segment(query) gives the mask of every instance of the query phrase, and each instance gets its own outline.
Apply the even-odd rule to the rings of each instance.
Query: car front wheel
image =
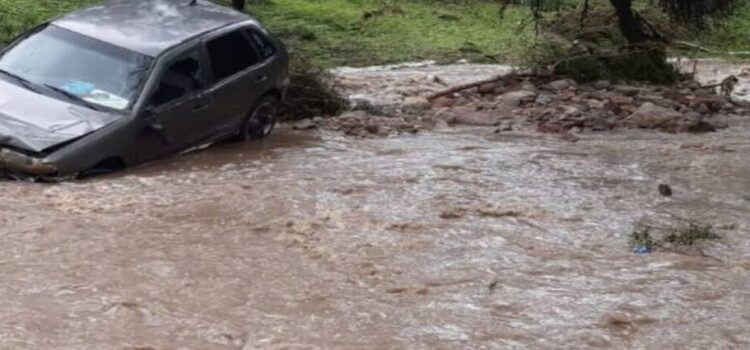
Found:
[[[240,135],[243,140],[261,139],[270,135],[274,128],[276,123],[276,115],[278,108],[278,100],[273,96],[265,96],[251,109],[245,122],[242,127]]]

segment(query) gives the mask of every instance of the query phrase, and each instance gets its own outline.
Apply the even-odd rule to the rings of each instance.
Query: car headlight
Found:
[[[29,156],[22,153],[7,149],[0,149],[0,168],[4,168],[31,174],[40,175],[49,175],[57,172],[58,170],[56,165],[43,159]]]

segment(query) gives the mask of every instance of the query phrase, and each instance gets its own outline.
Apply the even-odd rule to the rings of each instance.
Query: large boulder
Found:
[[[716,131],[716,127],[712,124],[705,121],[699,113],[689,113],[683,114],[672,109],[656,105],[650,102],[646,102],[628,117],[624,121],[627,126],[638,128],[653,129],[669,132],[690,132],[699,133]]]
[[[679,128],[683,118],[683,115],[675,110],[664,107],[658,106],[650,102],[647,102],[643,104],[634,112],[624,120],[625,124],[630,127],[649,129],[657,129],[667,131],[677,131]]]
[[[503,109],[485,110],[477,110],[476,108],[459,106],[458,107],[448,108],[444,108],[436,112],[432,117],[436,125],[455,124],[481,126],[491,126],[498,125],[501,119],[507,118],[512,112]]]
[[[507,107],[516,107],[524,103],[530,102],[534,100],[536,96],[536,92],[524,90],[520,90],[508,92],[503,94],[499,97],[502,104]]]
[[[553,81],[547,84],[547,87],[553,90],[564,90],[569,88],[574,87],[577,85],[575,81],[571,79],[563,79],[559,80]]]

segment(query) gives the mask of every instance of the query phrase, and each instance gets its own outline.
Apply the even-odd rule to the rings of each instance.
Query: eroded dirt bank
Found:
[[[750,191],[750,119],[733,118],[726,129],[704,134],[674,134],[634,130],[582,133],[574,144],[555,135],[522,130],[497,133],[490,127],[460,127],[388,137],[358,138],[327,130],[297,131],[285,127],[265,142],[225,145],[90,181],[48,185],[0,182],[0,349],[372,349],[641,348],[744,348],[750,346]],[[634,256],[627,241],[635,223],[672,224],[686,218],[716,225],[723,239],[706,243],[690,254],[662,252]],[[656,189],[661,182],[672,185],[673,197],[662,197]]]

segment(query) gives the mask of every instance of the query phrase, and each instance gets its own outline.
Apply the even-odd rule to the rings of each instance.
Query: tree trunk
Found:
[[[243,11],[244,13],[245,7],[245,0],[232,0],[232,6],[239,11]]]
[[[636,45],[655,39],[645,32],[641,18],[632,10],[632,0],[610,0],[611,4],[615,7],[616,13],[618,17],[619,26],[621,31],[631,45],[632,44]]]

